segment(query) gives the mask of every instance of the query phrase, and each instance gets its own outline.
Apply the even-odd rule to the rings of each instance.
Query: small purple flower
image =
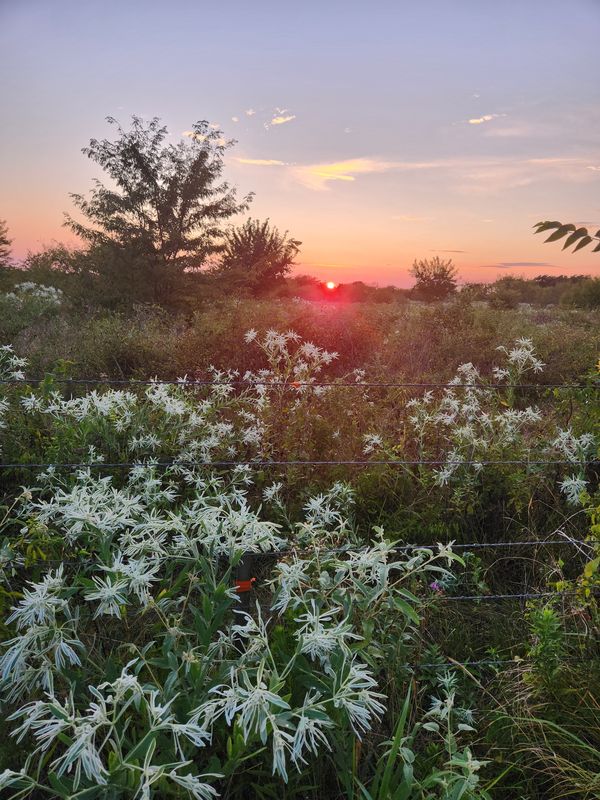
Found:
[[[443,592],[443,588],[441,584],[437,581],[434,581],[429,585],[432,590],[438,592]]]

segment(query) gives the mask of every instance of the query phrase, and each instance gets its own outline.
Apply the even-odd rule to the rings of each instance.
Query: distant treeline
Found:
[[[537,306],[560,305],[585,308],[600,307],[600,280],[585,276],[541,275],[531,279],[504,277],[491,284],[475,283],[458,286],[458,270],[452,261],[436,257],[415,260],[409,271],[415,282],[410,291],[393,286],[375,287],[362,282],[327,284],[312,277],[292,275],[302,242],[266,221],[247,217],[239,224],[250,208],[253,193],[240,198],[235,187],[222,180],[226,150],[233,144],[205,120],[198,121],[181,141],[174,142],[158,118],[147,121],[134,116],[128,131],[112,118],[107,119],[115,130],[115,140],[93,139],[82,152],[110,178],[106,185],[97,179],[88,195],[70,194],[78,216],[66,215],[66,224],[77,236],[81,245],[75,249],[59,244],[31,254],[19,265],[12,260],[8,223],[0,219],[0,293],[10,294],[15,286],[26,281],[42,287],[21,289],[39,301],[48,287],[58,289],[74,308],[125,309],[140,305],[156,305],[174,312],[191,313],[221,298],[299,298],[307,301],[396,303],[414,300],[430,303],[456,298],[460,301],[485,302],[498,309],[516,308],[521,302]],[[575,250],[598,242],[593,251],[600,249],[600,232],[589,235],[587,229],[552,221],[537,223],[537,232],[551,232],[548,243],[567,237],[562,249],[573,246]]]
[[[460,301],[487,302],[494,308],[515,309],[522,303],[538,306],[558,305],[587,308],[600,307],[600,280],[586,275],[540,275],[529,279],[509,276],[502,277],[491,283],[467,283],[457,288],[456,292],[450,292],[443,299],[453,297]],[[310,276],[300,276],[286,280],[276,291],[279,296],[297,296],[307,300],[320,301],[324,300],[344,302],[406,302],[410,300],[426,300],[418,288],[404,289],[391,285],[383,287],[369,285],[361,281],[338,285],[333,289],[329,289],[326,284]]]
[[[600,307],[600,279],[584,275],[550,275],[544,274],[529,278],[504,276],[491,283],[465,283],[441,299],[463,302],[484,302],[497,309],[513,309],[524,303],[539,307],[556,306],[592,309]],[[77,307],[121,308],[132,305],[132,300],[142,303],[150,301],[141,287],[139,292],[132,291],[121,294],[118,290],[125,275],[121,273],[121,281],[115,282],[114,291],[103,291],[105,284],[97,281],[93,272],[66,268],[68,261],[76,259],[76,253],[59,247],[29,256],[21,266],[4,266],[0,271],[0,293],[11,292],[15,286],[25,281],[58,288],[67,300]],[[406,289],[391,285],[381,287],[360,281],[336,284],[333,288],[328,288],[327,283],[309,275],[280,277],[262,285],[260,292],[252,291],[251,295],[266,298],[299,298],[306,301],[349,303],[369,302],[378,303],[398,303],[427,300],[417,288]],[[248,286],[233,284],[226,276],[216,273],[193,272],[181,276],[177,307],[183,311],[193,311],[216,300],[234,295],[241,297],[248,296]]]

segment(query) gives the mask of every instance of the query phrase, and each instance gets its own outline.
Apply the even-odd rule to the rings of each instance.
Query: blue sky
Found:
[[[198,119],[209,119],[239,142],[227,155],[227,175],[243,192],[255,191],[252,216],[265,217],[303,241],[299,270],[327,278],[407,285],[411,260],[437,254],[451,256],[465,279],[493,280],[500,274],[536,274],[547,271],[600,273],[600,257],[587,251],[569,255],[533,236],[530,226],[543,217],[600,226],[600,0],[493,2],[485,0],[367,2],[149,2],[0,0],[0,61],[4,78],[0,89],[4,120],[0,132],[0,217],[7,220],[17,256],[55,240],[72,241],[62,225],[62,212],[71,210],[68,192],[86,192],[97,172],[79,151],[92,138],[112,134],[103,118],[112,114],[126,126],[130,115],[159,116],[177,139]]]

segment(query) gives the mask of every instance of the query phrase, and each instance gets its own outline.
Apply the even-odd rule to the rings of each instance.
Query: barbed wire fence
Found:
[[[52,384],[69,385],[125,385],[133,388],[138,387],[158,385],[167,385],[181,387],[208,387],[215,386],[281,388],[296,390],[300,388],[323,387],[358,388],[422,388],[428,389],[439,388],[449,389],[468,388],[475,388],[479,390],[499,390],[510,389],[543,390],[554,389],[569,390],[573,389],[600,390],[600,381],[585,383],[518,383],[432,382],[417,382],[339,381],[301,381],[289,380],[283,381],[264,379],[203,380],[183,378],[175,379],[139,379],[83,378],[63,378],[51,376],[45,378],[1,379],[0,385],[38,385],[48,381]]]
[[[224,388],[238,389],[255,387],[265,391],[270,388],[290,390],[297,393],[313,388],[443,390],[474,389],[481,391],[524,390],[531,391],[578,390],[594,392],[600,390],[600,381],[585,383],[498,383],[335,381],[281,381],[255,379],[201,380],[183,378],[175,380],[156,379],[148,380],[76,378],[52,378],[2,379],[0,385],[24,387],[45,384],[71,386],[125,386],[131,389],[156,386],[171,386],[183,389]],[[150,459],[118,462],[0,462],[0,471],[67,470],[118,470],[151,467],[188,469],[193,468],[229,470],[267,469],[277,467],[351,467],[355,468],[432,467],[449,465],[448,459],[269,459],[188,461],[179,459],[167,460]],[[255,563],[262,560],[272,561],[303,555],[342,555],[363,552],[367,547],[349,546],[334,548],[312,548],[292,547],[264,552],[244,552],[234,569],[234,586],[239,597],[242,612],[249,610],[249,598],[255,587]],[[562,534],[562,538],[547,538],[493,542],[441,543],[443,547],[451,546],[453,550],[474,551],[550,547],[575,547],[581,555],[591,555],[594,551],[593,544],[583,539],[569,537],[561,531],[554,531],[549,535]],[[526,601],[572,597],[577,594],[576,589],[457,595],[435,592],[430,596],[435,602],[477,604],[481,602]],[[492,668],[518,666],[524,662],[519,656],[512,658],[488,658],[463,661],[447,658],[447,663],[422,663],[411,666],[419,670],[457,668]],[[572,465],[574,461],[567,459],[471,459],[456,461],[456,466],[517,466],[534,467]],[[48,559],[35,564],[75,566],[94,565],[93,560]],[[391,548],[390,553],[403,553],[439,547],[437,542],[433,544],[407,544]],[[124,645],[133,643],[98,633],[100,638]],[[178,554],[170,557],[179,561],[198,561]],[[18,566],[26,568],[33,565],[24,562]]]

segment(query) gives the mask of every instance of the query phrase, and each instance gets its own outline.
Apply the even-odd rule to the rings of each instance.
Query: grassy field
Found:
[[[598,479],[600,312],[546,308],[495,309],[459,296],[445,303],[319,303],[302,300],[219,300],[196,312],[176,315],[148,305],[127,312],[83,311],[56,296],[5,302],[1,332],[0,459],[3,463],[0,562],[3,648],[0,669],[5,736],[0,747],[0,785],[7,796],[83,798],[210,797],[523,800],[600,797],[598,594],[600,519]]]

